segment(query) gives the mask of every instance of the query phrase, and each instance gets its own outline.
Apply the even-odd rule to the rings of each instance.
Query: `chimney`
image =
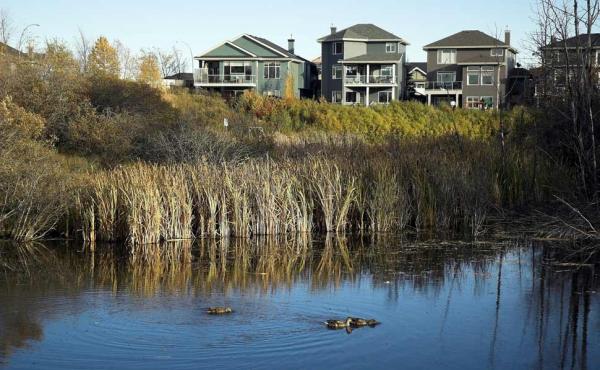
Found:
[[[508,29],[506,29],[505,34],[505,44],[510,45],[511,41],[511,31]]]
[[[331,27],[331,35],[335,35],[333,34],[337,33],[337,26],[336,28],[333,24]]]
[[[294,40],[293,36],[289,36],[291,37],[288,40],[288,49],[289,53],[294,54],[295,54],[295,38]]]

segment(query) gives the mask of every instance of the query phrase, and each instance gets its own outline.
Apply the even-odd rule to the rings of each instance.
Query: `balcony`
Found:
[[[462,91],[462,81],[445,82],[435,81],[428,81],[425,85],[424,90],[430,93],[434,92],[446,93],[451,92]]]
[[[346,86],[356,86],[379,85],[394,85],[398,83],[397,78],[393,76],[371,75],[372,76],[360,75],[354,76],[346,76],[344,81]]]
[[[257,83],[257,75],[241,74],[209,74],[207,69],[196,69],[194,72],[194,84],[197,86],[230,86],[251,87],[255,87]]]

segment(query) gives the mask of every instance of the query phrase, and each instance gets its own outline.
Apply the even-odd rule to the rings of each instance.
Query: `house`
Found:
[[[169,76],[163,78],[163,86],[167,88],[193,88],[194,84],[194,78],[193,73],[178,73],[173,75]]]
[[[552,37],[550,43],[540,48],[541,66],[535,70],[536,89],[535,93],[537,97],[546,96],[564,97],[567,84],[573,83],[577,83],[573,77],[578,69],[583,68],[588,64],[592,67],[592,72],[596,74],[596,79],[600,80],[600,33],[590,33],[588,39],[588,34],[580,34],[579,36],[567,38],[562,40]],[[591,48],[589,52],[587,51],[588,41],[591,41]]]
[[[504,41],[498,39],[476,30],[468,30],[459,32],[425,46],[424,49],[427,53],[427,83],[425,90],[428,104],[438,104],[442,102],[454,102],[460,107],[473,109],[496,108],[505,101],[506,85],[506,80],[511,70],[515,68],[517,51],[510,44],[510,31],[506,31]]]
[[[320,56],[312,60],[312,63],[316,66],[317,72],[317,82],[318,80],[317,86],[315,90],[315,96],[319,98],[322,94],[321,93],[322,73],[322,65],[321,58]]]
[[[425,88],[427,84],[427,62],[408,63],[407,61],[406,65],[407,75],[407,98],[414,100],[420,100],[425,101],[426,97],[425,92]]]
[[[244,34],[230,41],[225,41],[194,59],[198,62],[198,68],[194,70],[194,87],[222,93],[226,97],[236,96],[247,90],[253,90],[259,94],[279,97],[283,96],[287,83],[293,83],[293,91],[297,97],[314,97],[314,90],[317,84],[317,74],[315,65],[295,54],[294,47],[295,41],[289,38],[287,50],[268,40],[255,36]]]
[[[398,100],[404,98],[405,80],[405,66],[407,42],[401,38],[372,24],[358,24],[339,31],[333,26],[329,35],[322,37],[317,41],[321,43],[322,79],[322,96],[329,102],[352,105],[357,104],[368,106],[372,104],[386,104],[394,100]]]

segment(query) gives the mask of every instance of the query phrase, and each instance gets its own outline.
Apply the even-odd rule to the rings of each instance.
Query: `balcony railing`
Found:
[[[207,70],[198,69],[194,71],[194,80],[195,84],[206,85],[256,85],[257,81],[257,75],[237,74],[209,74]]]
[[[428,81],[425,86],[425,90],[462,90],[462,81],[447,82],[433,81]]]
[[[354,85],[377,84],[393,84],[397,83],[397,79],[393,76],[382,76],[372,75],[367,77],[366,75],[359,75],[355,76],[346,76],[345,81],[345,85]]]

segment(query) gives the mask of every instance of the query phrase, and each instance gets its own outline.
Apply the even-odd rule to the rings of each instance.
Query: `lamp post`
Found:
[[[191,69],[193,73],[194,69],[194,61],[193,52],[191,47],[187,42],[180,40],[175,42],[177,43],[181,43],[188,47],[189,53],[190,51],[191,65]]]
[[[23,39],[26,34],[27,30],[32,27],[41,27],[39,26],[41,25],[33,23],[35,24],[30,24],[25,27],[22,31],[17,45],[17,48],[20,53],[22,53],[22,47]]]

